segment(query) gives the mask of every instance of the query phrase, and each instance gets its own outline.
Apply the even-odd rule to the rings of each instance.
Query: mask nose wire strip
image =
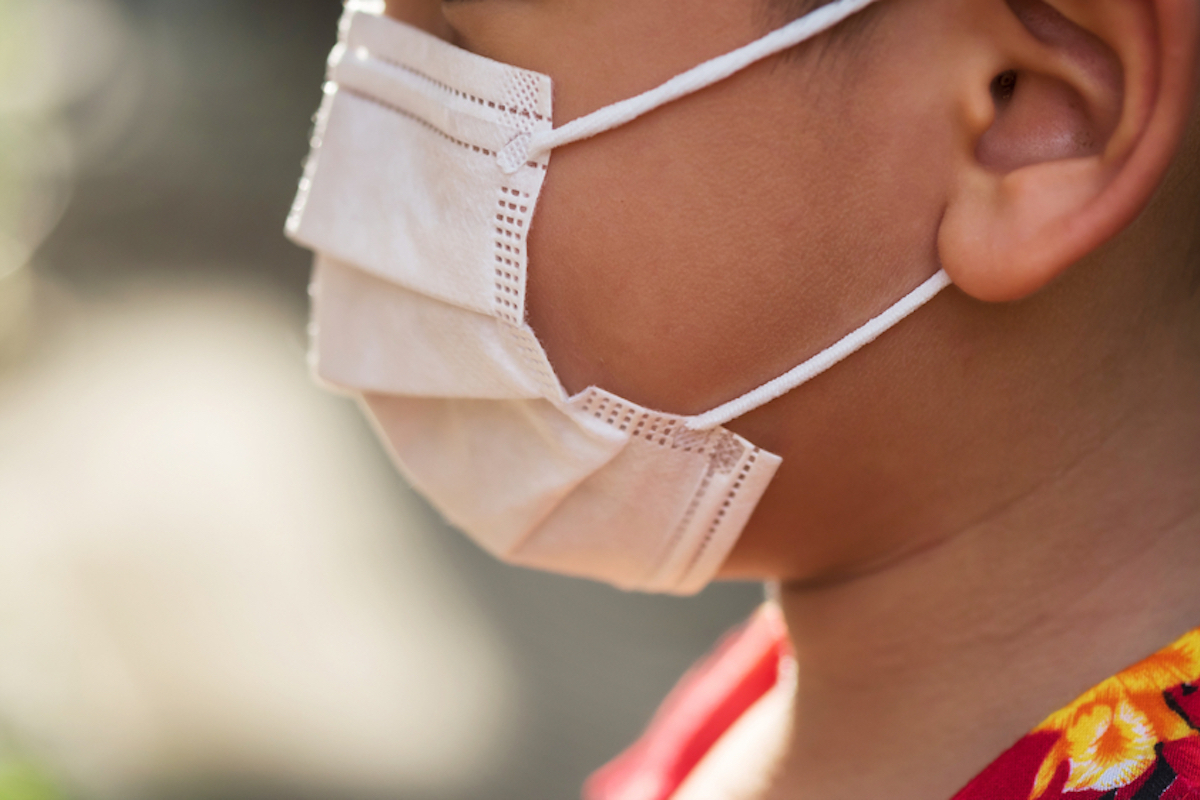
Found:
[[[666,104],[719,82],[758,61],[801,43],[835,26],[878,0],[838,0],[798,19],[745,46],[703,63],[641,94],[605,107],[551,130],[535,133],[529,143],[528,160],[534,161],[555,148],[591,137],[631,121]]]
[[[918,309],[951,284],[951,279],[943,269],[891,307],[842,339],[779,377],[740,397],[703,414],[686,418],[686,427],[692,430],[707,430],[724,424],[781,396],[825,371],[874,340]]]

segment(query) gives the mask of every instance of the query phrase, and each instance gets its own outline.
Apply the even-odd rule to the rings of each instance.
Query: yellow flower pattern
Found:
[[[1102,683],[1044,721],[1033,733],[1054,732],[1059,734],[1055,744],[1043,761],[1035,779],[1031,800],[1036,800],[1045,794],[1064,761],[1069,765],[1069,775],[1065,788],[1066,792],[1093,791],[1106,792],[1126,787],[1153,767],[1158,757],[1157,745],[1197,735],[1186,719],[1172,707],[1166,694],[1167,690],[1200,680],[1200,630],[1195,630],[1165,649]]]

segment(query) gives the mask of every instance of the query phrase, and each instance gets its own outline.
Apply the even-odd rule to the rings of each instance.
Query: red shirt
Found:
[[[1163,650],[1098,685],[1036,727],[956,794],[952,800],[1200,800],[1200,632],[1198,628]],[[742,627],[729,634],[707,658],[688,672],[662,705],[640,740],[590,778],[584,789],[584,800],[669,800],[723,734],[781,678],[780,662],[789,652],[786,628],[777,607],[766,605]]]

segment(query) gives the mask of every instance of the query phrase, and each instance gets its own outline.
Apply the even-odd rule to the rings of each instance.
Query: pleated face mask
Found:
[[[780,395],[829,368],[916,309],[950,282],[941,272],[854,333],[774,381],[705,414],[687,417],[646,409],[594,386],[568,397],[526,317],[527,237],[554,148],[605,132],[829,29],[875,0],[839,0],[742,48],[679,75],[656,89],[553,128],[550,78],[469,53],[401,22],[349,8],[343,21],[304,179],[287,226],[291,237],[317,252],[313,289],[313,356],[318,377],[361,398],[402,473],[444,516],[495,555],[513,563],[606,581],[622,588],[685,594],[699,591],[716,575],[781,461],[721,426]]]

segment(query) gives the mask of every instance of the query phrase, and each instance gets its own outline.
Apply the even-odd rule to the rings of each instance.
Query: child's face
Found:
[[[1037,484],[1038,467],[1053,475],[1088,432],[1071,445],[1050,407],[1069,420],[1082,382],[1108,352],[1097,344],[1138,283],[1082,281],[1046,301],[1014,309],[992,302],[1028,297],[1120,233],[1142,212],[1174,156],[1194,100],[1194,20],[1190,4],[1076,0],[882,0],[849,25],[609,132],[554,151],[528,237],[527,313],[561,380],[571,393],[596,384],[640,405],[686,415],[706,411],[789,370],[868,320],[943,267],[961,291],[944,294],[887,335],[815,380],[726,426],[784,460],[731,557],[725,574],[812,579],[858,571],[959,532]],[[786,21],[768,0],[449,0],[393,0],[391,13],[419,22],[477,53],[551,76],[557,125],[648,89],[706,60],[754,40]]]
[[[884,0],[846,36],[827,36],[609,133],[555,151],[529,237],[529,317],[568,392],[598,385],[640,404],[675,413],[701,413],[781,374],[882,311],[938,270],[936,240],[955,154],[962,145],[945,122],[955,111],[938,84],[970,41],[946,43],[941,21],[961,13],[952,0]],[[556,125],[658,85],[680,72],[755,39],[786,21],[761,0],[539,0],[459,0],[441,5],[451,29],[439,31],[473,52],[553,77]],[[805,432],[831,418],[831,402],[842,419],[879,413],[878,384],[902,393],[890,372],[853,367],[828,374],[838,392],[797,392],[727,426],[784,457],[785,469],[794,469],[798,449],[814,449]],[[758,519],[789,520],[790,496],[764,497]],[[743,540],[756,542],[753,521]]]
[[[952,142],[937,121],[953,111],[932,88],[943,65],[933,54],[937,15],[954,11],[908,0],[887,0],[855,35],[803,46],[789,58],[770,60],[698,95],[681,100],[623,128],[555,152],[530,237],[529,317],[567,389],[574,392],[594,383],[647,406],[684,414],[705,411],[787,370],[883,309],[936,270],[935,242]],[[674,0],[652,3],[635,0],[465,1],[443,5],[462,47],[501,61],[547,73],[554,79],[556,125],[654,86],[689,67],[751,41],[779,23],[762,0]]]
[[[686,415],[706,411],[789,370],[877,314],[942,268],[957,285],[880,339],[813,381],[726,426],[784,460],[728,562],[726,574],[817,580],[866,569],[961,532],[1060,474],[1084,453],[1098,424],[1078,412],[1081,396],[1093,401],[1099,415],[1123,413],[1124,395],[1091,382],[1132,358],[1128,347],[1157,316],[1136,312],[1180,293],[1158,287],[1180,256],[1165,246],[1195,218],[1190,176],[1165,195],[1182,222],[1144,213],[1176,157],[1194,107],[1200,18],[1191,2],[1105,0],[882,0],[844,29],[823,36],[609,132],[554,151],[528,236],[527,316],[568,391],[595,384],[643,406]],[[648,89],[708,59],[747,44],[787,21],[777,0],[388,0],[388,11],[482,55],[547,74],[553,79],[556,126]]]

